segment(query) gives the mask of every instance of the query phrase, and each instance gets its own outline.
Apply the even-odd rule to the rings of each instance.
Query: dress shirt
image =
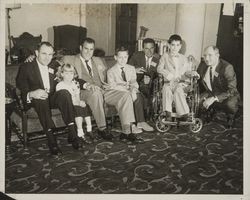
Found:
[[[36,62],[38,63],[38,66],[41,76],[45,91],[49,93],[50,89],[49,73],[48,66],[46,66],[42,65],[36,58]],[[30,103],[31,101],[29,94],[31,93],[28,93],[27,96],[27,103]]]
[[[210,67],[212,67],[212,80],[213,80],[215,72],[216,65],[214,66],[209,66],[207,69],[206,73],[204,77],[204,80],[208,88],[212,91],[212,87],[211,84],[212,84],[210,80]]]
[[[149,57],[148,58],[145,54],[146,63],[146,67],[145,67],[148,71],[149,66],[150,67],[153,56]],[[148,67],[147,65],[148,62]]]

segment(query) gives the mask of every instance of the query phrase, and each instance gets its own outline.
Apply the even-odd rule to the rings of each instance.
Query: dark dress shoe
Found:
[[[79,138],[74,138],[72,142],[72,147],[77,150],[78,150],[82,148],[82,143]]]
[[[68,140],[67,138],[69,144],[71,144],[73,141],[73,137],[68,136]]]
[[[62,153],[62,151],[56,146],[49,146],[50,152],[52,156],[55,156],[63,154]]]
[[[144,140],[142,138],[138,137],[134,134],[133,133],[127,134],[121,133],[120,136],[120,140],[124,142],[128,142],[127,141],[134,143],[144,143]]]
[[[163,115],[166,121],[172,121],[171,112],[165,111],[164,111]]]
[[[90,132],[86,132],[86,136],[87,136],[92,140],[96,139],[95,138],[95,137],[92,131]]]
[[[189,118],[188,114],[186,114],[182,115],[179,119],[181,121],[188,121],[189,119]]]
[[[115,137],[106,129],[102,130],[98,130],[98,135],[105,140],[111,140]]]
[[[82,142],[86,144],[91,144],[93,142],[86,137],[81,137]]]

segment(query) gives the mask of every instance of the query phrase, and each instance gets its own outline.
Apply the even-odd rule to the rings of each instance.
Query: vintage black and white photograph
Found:
[[[2,143],[2,160],[1,199],[27,199],[33,194],[33,199],[83,199],[88,197],[94,199],[95,195],[112,195],[107,199],[114,198],[142,198],[183,199],[225,199],[250,199],[245,187],[245,164],[250,161],[244,157],[246,150],[246,107],[244,98],[247,92],[244,76],[247,60],[245,49],[246,41],[246,18],[249,14],[249,1],[201,2],[160,2],[74,1],[70,2],[56,1],[41,1],[27,2],[13,0],[1,2],[1,34],[2,64],[4,76],[5,100],[3,122],[5,129],[1,127]]]

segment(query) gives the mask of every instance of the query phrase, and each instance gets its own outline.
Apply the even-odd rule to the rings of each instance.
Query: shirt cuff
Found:
[[[219,100],[217,96],[213,97],[215,98],[215,101],[219,102]]]
[[[27,103],[31,103],[30,92],[28,92],[27,95],[26,99]]]

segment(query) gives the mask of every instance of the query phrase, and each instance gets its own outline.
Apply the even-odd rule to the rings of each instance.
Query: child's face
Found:
[[[115,60],[116,60],[118,64],[123,66],[127,63],[128,59],[128,52],[126,51],[119,51],[117,55],[115,55]]]
[[[64,69],[62,73],[63,80],[66,81],[72,81],[74,78],[74,71],[70,69]]]
[[[180,41],[174,40],[169,44],[170,52],[170,53],[174,55],[178,54],[179,50],[180,52],[181,46],[182,46]]]

